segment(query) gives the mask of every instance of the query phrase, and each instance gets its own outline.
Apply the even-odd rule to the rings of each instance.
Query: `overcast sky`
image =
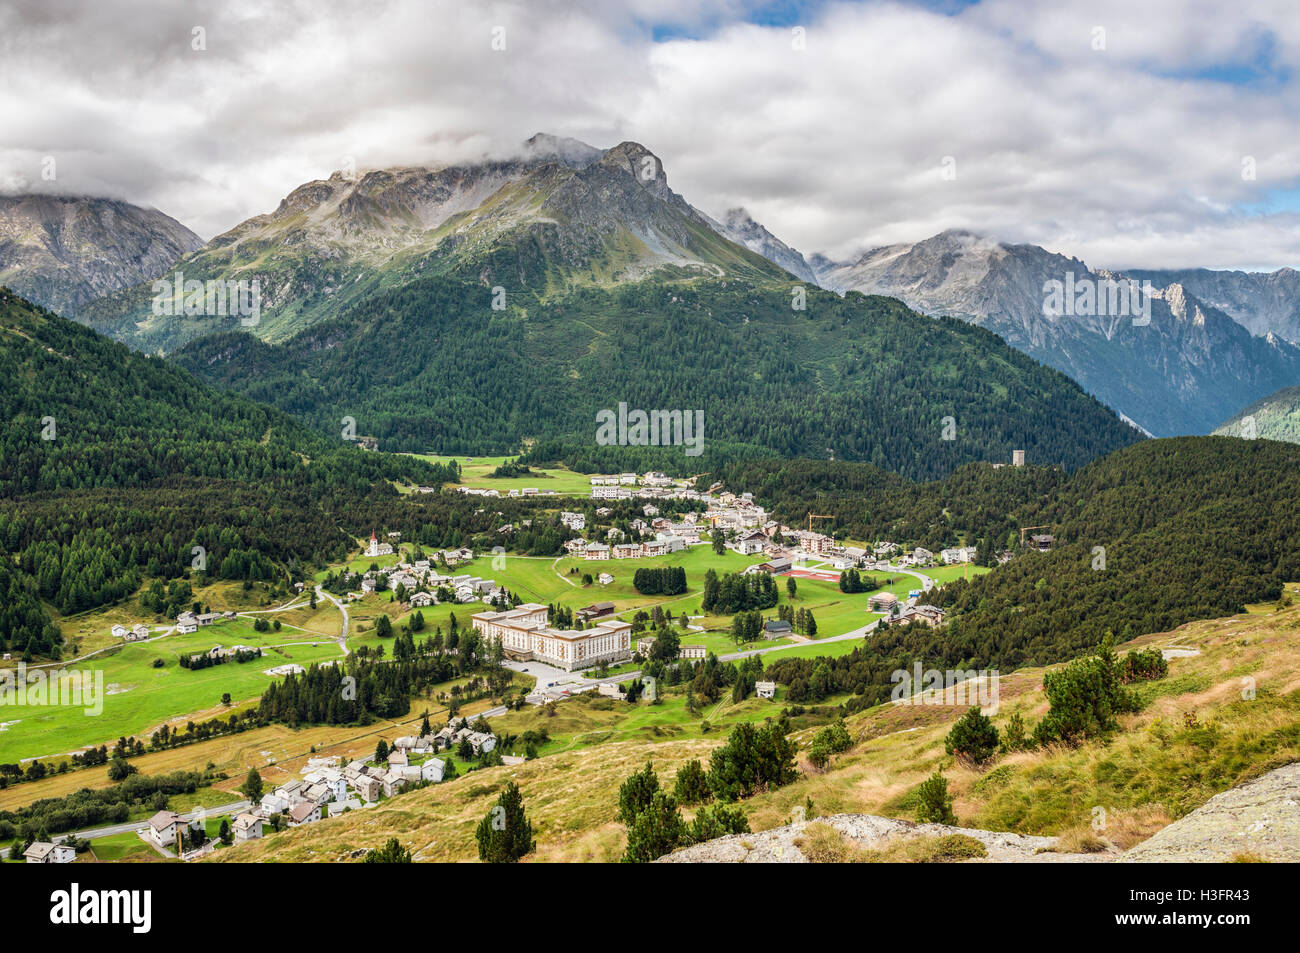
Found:
[[[670,186],[708,213],[741,204],[777,235],[800,250],[842,257],[872,245],[920,239],[954,226],[1075,255],[1096,266],[1273,268],[1300,264],[1300,9],[1294,0],[1096,0],[1092,2],[762,3],[692,0],[293,2],[165,2],[5,0],[0,21],[0,189],[108,195],[158,207],[208,239],[252,215],[270,211],[293,187],[341,168],[446,161],[505,151],[538,130],[571,135],[603,148],[633,138],[661,156]]]

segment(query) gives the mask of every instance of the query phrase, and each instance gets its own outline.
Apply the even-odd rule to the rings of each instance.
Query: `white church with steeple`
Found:
[[[380,543],[372,529],[366,556],[371,557],[390,555],[394,552],[393,546],[388,543]]]

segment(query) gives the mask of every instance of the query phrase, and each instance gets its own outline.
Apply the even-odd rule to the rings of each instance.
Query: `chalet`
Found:
[[[124,637],[126,641],[143,641],[148,639],[150,635],[150,630],[145,624],[136,624]]]
[[[1054,537],[1049,534],[1036,534],[1030,536],[1030,540],[1031,548],[1038,551],[1047,551],[1051,549],[1054,542]]]
[[[125,638],[129,631],[126,626],[119,624],[114,624],[111,629],[111,635],[115,638]]]
[[[295,827],[318,821],[322,818],[321,805],[309,801],[303,801],[294,806],[289,813],[289,827]]]
[[[660,511],[658,507],[652,504],[648,504],[643,507],[643,512],[646,517],[656,517],[659,515]]]
[[[643,555],[641,543],[621,543],[613,546],[613,555],[615,559],[632,558],[638,558]]]
[[[921,547],[917,547],[913,549],[911,556],[913,564],[920,565],[924,565],[933,561],[934,557],[934,553]]]
[[[263,819],[255,814],[245,812],[237,815],[232,826],[233,837],[236,842],[246,841],[261,838]]]
[[[155,845],[162,847],[176,843],[178,826],[181,822],[180,816],[174,812],[166,811],[159,811],[148,822],[148,835]]]
[[[445,762],[436,758],[430,758],[420,766],[420,774],[421,780],[427,781],[440,782],[443,780],[445,768]]]
[[[191,634],[197,632],[198,626],[198,621],[196,616],[193,612],[186,611],[177,616],[177,629],[180,634]]]
[[[47,842],[35,841],[23,854],[26,863],[30,864],[35,863],[53,864],[70,863],[75,860],[75,850],[71,847],[61,844],[56,844]]]
[[[790,557],[775,557],[765,562],[758,565],[757,569],[774,575],[788,572],[792,567],[792,561]]]
[[[435,601],[434,596],[426,592],[416,592],[409,598],[409,603],[412,608],[428,607],[433,605]]]
[[[585,515],[581,513],[564,511],[560,515],[562,524],[576,532],[585,529]]]
[[[222,617],[221,613],[212,612],[198,614],[195,618],[197,622],[200,626],[209,626],[220,620]]]
[[[767,640],[771,640],[785,638],[789,637],[793,632],[792,625],[789,621],[777,619],[779,620],[770,620],[765,623],[763,627],[763,637]]]
[[[409,758],[405,751],[402,750],[390,751],[387,762],[390,769],[407,766],[409,763]]]
[[[584,557],[589,560],[608,560],[610,557],[610,547],[604,543],[594,542],[587,545],[584,553]]]
[[[755,690],[758,698],[771,700],[774,699],[776,691],[776,683],[772,681],[755,681]]]
[[[569,554],[574,556],[582,554],[586,549],[588,545],[588,541],[580,537],[568,540],[563,544],[564,548]]]
[[[615,578],[612,574],[606,573],[601,573],[598,577],[598,582],[602,585],[608,585],[614,582]]]
[[[472,732],[467,736],[475,755],[492,750],[496,747],[497,740],[496,736],[492,734],[483,732]]]
[[[583,622],[587,622],[593,619],[600,618],[612,615],[616,609],[613,602],[599,602],[579,609],[576,614],[578,619]]]
[[[736,540],[734,544],[736,551],[743,555],[752,555],[761,553],[768,540],[764,533],[755,531]]]
[[[976,547],[959,547],[953,548],[945,549],[939,554],[944,564],[955,564],[972,562],[976,558],[977,552]]]
[[[928,605],[907,606],[901,613],[887,620],[889,624],[905,624],[915,622],[919,622],[933,627],[942,624],[945,616],[944,610]]]

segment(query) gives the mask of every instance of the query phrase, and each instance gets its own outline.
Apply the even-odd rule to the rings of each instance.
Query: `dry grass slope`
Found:
[[[937,768],[947,776],[961,826],[1039,836],[1061,836],[1070,851],[1128,848],[1205,803],[1212,796],[1300,758],[1300,606],[1187,625],[1174,632],[1140,638],[1132,646],[1182,647],[1195,652],[1172,658],[1167,679],[1138,686],[1146,705],[1141,713],[1122,717],[1122,731],[1107,741],[1002,756],[981,772],[957,765],[943,751],[943,736],[964,708],[929,706],[883,706],[848,719],[855,744],[820,774],[802,762],[803,775],[794,784],[743,803],[755,832],[782,827],[809,798],[818,815],[854,813],[913,819],[912,795],[918,784]],[[517,780],[536,833],[539,861],[612,861],[624,847],[623,827],[614,819],[617,790],[624,778],[650,758],[666,782],[686,759],[706,758],[723,739],[722,731],[706,739],[611,741],[589,750],[560,753],[521,766],[489,769],[393,799],[378,806],[221,853],[218,861],[333,861],[397,835],[424,862],[475,859],[474,828],[508,777]],[[999,728],[1018,710],[1030,724],[1045,713],[1041,668],[1013,673],[1001,679]],[[797,735],[806,747],[813,730]]]

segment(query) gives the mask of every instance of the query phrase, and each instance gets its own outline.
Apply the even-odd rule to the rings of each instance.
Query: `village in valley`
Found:
[[[544,755],[554,740],[535,730],[514,730],[527,711],[564,704],[695,707],[705,700],[718,720],[726,699],[675,695],[694,673],[727,660],[759,665],[736,717],[753,720],[792,690],[761,674],[763,663],[782,658],[844,655],[881,625],[942,625],[946,612],[930,602],[930,593],[949,579],[981,571],[973,545],[933,551],[882,540],[855,543],[820,530],[812,513],[801,527],[776,521],[753,495],[650,472],[590,477],[589,497],[562,496],[563,506],[532,509],[531,518],[499,525],[491,548],[476,544],[427,549],[394,530],[376,527],[348,561],[301,579],[278,601],[229,609],[230,590],[196,589],[171,620],[135,618],[118,611],[108,630],[108,654],[152,651],[154,676],[175,656],[181,679],[221,668],[254,676],[219,694],[222,707],[248,711],[259,682],[302,676],[312,666],[338,666],[350,655],[381,662],[406,637],[409,651],[465,652],[470,634],[482,663],[503,669],[505,692],[472,675],[430,693],[419,725],[395,720],[391,743],[372,731],[338,731],[352,738],[332,745],[325,731],[305,755],[239,759],[207,800],[231,803],[181,810],[170,804],[140,818],[132,836],[161,856],[200,859],[217,850],[375,805],[417,787],[439,784],[482,766],[515,764]],[[511,538],[540,521],[564,536],[560,556],[535,557],[510,552]],[[67,862],[79,856],[55,839],[34,841],[21,852],[30,863]],[[760,594],[750,608],[718,604],[715,591],[728,580],[737,591]],[[200,706],[153,709],[165,724],[178,725],[219,699],[211,696]],[[131,724],[124,711],[120,735],[158,739],[157,721]],[[268,777],[265,791],[236,788],[243,769]],[[490,504],[501,489],[459,485],[455,491]],[[124,682],[114,687],[127,698],[168,689]],[[57,774],[52,752],[23,752],[18,765],[44,762]],[[556,497],[529,486],[506,490],[504,498]],[[1049,548],[1051,537],[1035,538],[1032,547]]]

